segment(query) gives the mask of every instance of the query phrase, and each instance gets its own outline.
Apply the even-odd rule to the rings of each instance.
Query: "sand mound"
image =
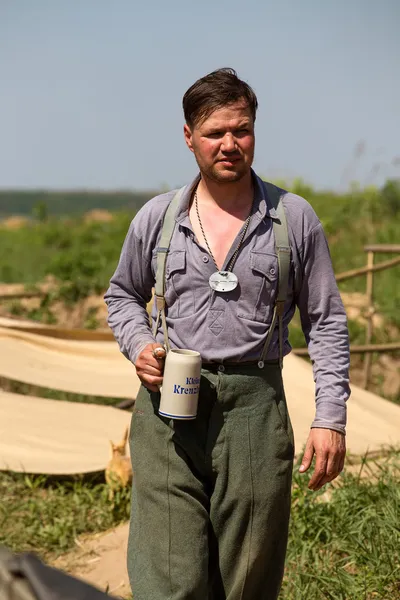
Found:
[[[98,209],[93,209],[93,210],[86,212],[84,216],[84,221],[88,223],[93,222],[108,222],[113,221],[114,217],[112,213],[106,210]]]

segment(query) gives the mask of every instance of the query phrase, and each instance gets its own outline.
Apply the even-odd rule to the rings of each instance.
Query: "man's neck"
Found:
[[[228,212],[233,209],[239,210],[252,204],[254,195],[253,182],[251,172],[245,176],[241,180],[234,182],[220,183],[202,175],[197,190],[199,201],[203,204],[216,204],[222,209]]]

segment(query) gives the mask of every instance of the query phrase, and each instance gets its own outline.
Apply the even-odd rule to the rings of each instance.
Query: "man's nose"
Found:
[[[221,149],[226,152],[233,152],[235,149],[235,141],[233,135],[230,133],[226,133],[222,141]]]

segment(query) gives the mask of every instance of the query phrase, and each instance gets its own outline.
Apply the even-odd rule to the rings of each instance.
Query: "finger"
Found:
[[[301,465],[299,469],[300,472],[302,473],[307,471],[311,465],[314,454],[314,445],[312,441],[311,437],[310,435],[307,441]]]
[[[163,347],[156,343],[148,344],[145,349],[141,352],[136,362],[134,363],[136,368],[140,370],[146,365],[150,365],[155,368],[159,369],[164,360],[165,355],[165,351]]]
[[[338,477],[343,470],[344,466],[345,458],[345,451],[340,451],[342,452],[337,453],[334,459],[332,469],[328,465],[327,474],[325,478],[325,481],[321,482],[320,487],[332,481]]]
[[[339,455],[328,456],[328,459],[325,476],[320,480],[314,489],[317,490],[322,488],[326,484],[332,481],[339,475],[340,471],[339,469],[340,457]]]
[[[338,453],[331,453],[328,458],[327,469],[325,478],[328,482],[329,481],[333,480],[339,474],[340,454]]]
[[[152,364],[148,364],[148,363],[137,368],[140,374],[150,375],[151,376],[158,377],[162,377],[163,372],[162,371],[159,364],[154,365]]]
[[[151,351],[144,353],[143,354],[138,362],[138,364],[142,366],[146,365],[150,365],[154,367],[155,368],[159,368],[160,364],[159,360],[153,355]]]
[[[317,457],[313,474],[310,480],[308,485],[309,489],[316,490],[322,480],[326,476],[327,464],[327,454],[318,454]]]
[[[343,471],[345,463],[345,457],[346,459],[345,451],[342,456],[339,465],[339,473],[341,473]]]
[[[157,359],[157,360],[164,359],[166,355],[166,352],[164,348],[158,344],[153,344],[152,353],[153,357]]]
[[[320,489],[325,485],[336,479],[339,474],[339,472],[334,473],[336,474],[330,475],[326,475],[318,484],[314,489],[314,491],[318,491]]]
[[[151,391],[159,391],[159,390],[158,386],[162,385],[163,379],[162,377],[158,377],[146,374],[141,374],[139,377],[143,384],[147,387],[152,386],[150,387],[155,388]]]
[[[160,359],[158,360],[153,356],[151,352],[145,352],[141,357],[135,364],[137,370],[140,371],[150,372],[151,371],[157,371],[157,374],[161,374],[164,368],[164,361]]]
[[[149,384],[154,385],[161,385],[163,381],[163,379],[162,374],[158,373],[150,373],[142,372],[141,374],[142,378],[146,380]]]

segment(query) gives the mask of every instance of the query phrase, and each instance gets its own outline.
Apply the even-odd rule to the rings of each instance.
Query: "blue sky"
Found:
[[[319,188],[344,189],[353,180],[380,185],[388,177],[400,176],[400,167],[395,158],[400,156],[400,0],[242,0],[193,2],[180,0],[141,2],[137,0],[0,0],[0,188],[143,188],[174,187],[188,181],[196,172],[195,161],[183,142],[181,100],[185,91],[197,78],[220,66],[230,66],[257,91],[260,106],[256,124],[256,147],[255,170],[265,177],[290,179],[299,176]]]

